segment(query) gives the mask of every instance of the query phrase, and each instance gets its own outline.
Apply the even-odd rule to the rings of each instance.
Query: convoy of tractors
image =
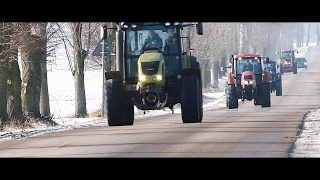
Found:
[[[264,57],[259,54],[244,54],[232,55],[229,62],[229,66],[225,68],[230,68],[228,74],[228,78],[225,90],[226,100],[226,106],[230,109],[238,108],[239,104],[239,100],[243,101],[245,100],[249,101],[253,101],[253,105],[261,105],[261,107],[271,107],[270,94],[275,93],[276,96],[282,96],[282,75],[286,72],[292,72],[293,74],[297,74],[297,69],[302,67],[307,68],[307,61],[305,58],[299,61],[303,61],[300,63],[294,54],[298,54],[298,51],[293,49],[287,49],[276,52],[278,55],[278,59],[274,60],[270,60],[269,57]]]
[[[134,106],[142,111],[151,110],[160,110],[168,107],[173,112],[176,104],[180,104],[182,123],[198,123],[202,122],[203,116],[202,73],[198,59],[192,54],[191,37],[183,36],[184,27],[195,27],[196,31],[198,35],[203,35],[203,27],[202,22],[189,23],[185,22],[116,22],[117,28],[112,28],[107,30],[116,31],[116,42],[115,53],[116,59],[114,71],[105,72],[106,88],[106,106],[108,122],[109,126],[114,126],[133,125],[134,121]],[[291,72],[297,74],[298,63],[295,57],[296,50],[292,49],[277,51],[278,59],[272,60],[259,54],[243,54],[231,55],[228,66],[223,68],[228,68],[226,88],[225,86],[226,106],[229,109],[238,108],[241,101],[253,101],[254,106],[271,107],[271,94],[274,93],[278,96],[282,96],[282,75],[286,72]],[[106,31],[103,31],[102,39],[106,37]]]

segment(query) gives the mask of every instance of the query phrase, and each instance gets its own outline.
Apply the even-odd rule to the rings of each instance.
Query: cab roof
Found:
[[[234,55],[234,58],[256,58],[257,57],[258,58],[263,57],[259,54],[237,54],[239,55]]]
[[[269,60],[268,64],[269,63],[277,63],[277,61],[275,60]],[[265,64],[268,62],[265,60],[262,62]]]
[[[292,49],[285,49],[283,50],[279,50],[282,52],[287,52],[296,51],[298,50]]]

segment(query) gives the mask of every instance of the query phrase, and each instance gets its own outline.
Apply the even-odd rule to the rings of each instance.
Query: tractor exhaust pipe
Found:
[[[116,54],[116,71],[120,71],[124,76],[123,63],[123,58],[124,60],[123,53],[123,33],[122,29],[121,24],[117,24],[116,37],[116,50],[115,48]]]

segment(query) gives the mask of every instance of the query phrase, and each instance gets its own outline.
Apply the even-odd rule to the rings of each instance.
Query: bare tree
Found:
[[[8,69],[8,57],[6,52],[8,48],[7,46],[8,42],[8,38],[5,38],[7,28],[7,24],[5,23],[1,23],[0,26],[0,119],[7,120],[8,115],[7,114],[6,108],[7,104],[7,89]]]
[[[46,30],[48,23],[44,22],[45,23],[39,23],[35,24],[33,28],[35,29],[36,33],[37,34],[38,34],[41,39],[42,44],[41,51],[44,53],[41,53],[42,57],[41,58],[41,82],[40,101],[40,105],[39,103],[40,109],[40,113],[42,117],[50,117],[51,115],[50,110],[49,93],[48,89],[47,72],[47,32]]]
[[[46,41],[34,32],[33,31],[33,25],[28,23],[21,23],[21,27],[24,33],[21,39],[22,43],[20,47],[21,47],[22,72],[22,106],[23,112],[26,116],[39,118],[41,117],[40,108],[40,96],[42,80],[41,67],[41,62],[46,52],[44,48],[46,45]]]
[[[73,41],[74,59],[74,70],[75,90],[75,117],[79,118],[80,117],[87,117],[86,98],[85,94],[84,77],[84,61],[87,55],[87,51],[84,50],[82,45],[81,36],[82,30],[82,26],[80,22],[72,22],[71,25],[73,37]]]
[[[307,26],[307,35],[306,46],[310,45],[309,44],[310,38],[310,30],[312,23],[308,23]]]
[[[22,111],[21,90],[21,73],[18,61],[18,54],[17,37],[15,37],[15,24],[13,23],[8,23],[8,34],[10,38],[9,48],[7,52],[9,60],[8,65],[8,70],[7,91],[7,108],[8,118],[12,120],[24,120],[23,112]]]
[[[316,27],[315,31],[317,38],[316,45],[319,45],[320,39],[320,34],[319,25],[320,24],[316,23]]]

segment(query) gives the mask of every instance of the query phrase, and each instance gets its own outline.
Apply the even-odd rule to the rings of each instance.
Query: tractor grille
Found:
[[[159,66],[159,61],[154,61],[156,62],[142,62],[141,64],[142,70],[144,75],[152,75],[157,74]]]
[[[244,79],[252,79],[252,75],[244,75]]]

